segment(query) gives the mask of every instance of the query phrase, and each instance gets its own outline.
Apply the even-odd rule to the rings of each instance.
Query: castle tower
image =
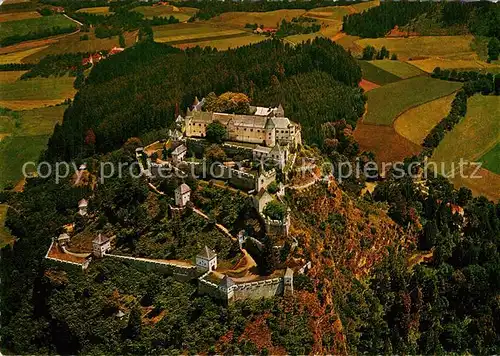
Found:
[[[206,246],[197,254],[196,259],[196,265],[200,270],[205,271],[212,271],[216,269],[217,267],[217,254],[211,249]]]
[[[268,118],[264,129],[265,131],[266,136],[265,141],[266,146],[271,147],[275,146],[276,141],[275,126],[274,122],[273,122],[272,118]]]
[[[104,256],[106,252],[108,252],[111,248],[110,239],[106,237],[103,237],[100,232],[97,238],[96,238],[92,241],[93,247],[93,255],[96,257],[100,258]]]
[[[284,279],[284,295],[292,295],[293,293],[293,274],[294,274],[293,270],[288,267],[287,267],[285,272]]]
[[[229,302],[234,296],[234,288],[235,284],[233,280],[229,277],[226,274],[219,285],[219,289],[225,299]]]

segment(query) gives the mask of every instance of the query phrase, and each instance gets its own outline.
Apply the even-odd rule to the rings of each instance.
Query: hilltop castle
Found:
[[[227,140],[233,141],[251,143],[269,147],[273,147],[277,145],[289,145],[294,148],[301,143],[301,130],[300,125],[291,121],[284,116],[284,111],[281,105],[273,108],[257,107],[250,107],[251,115],[221,113],[202,111],[204,100],[199,102],[196,100],[191,111],[188,107],[186,116],[184,121],[186,137],[197,137],[202,138],[206,136],[206,129],[209,124],[216,121],[225,126],[228,134]]]

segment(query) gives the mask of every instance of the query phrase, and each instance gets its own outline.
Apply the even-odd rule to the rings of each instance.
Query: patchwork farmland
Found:
[[[468,109],[466,117],[459,123],[454,128],[451,132],[447,133],[444,138],[434,152],[431,161],[443,166],[447,173],[457,169],[460,158],[472,162],[481,161],[485,156],[489,162],[482,168],[493,167],[498,167],[498,155],[495,155],[500,138],[500,127],[497,120],[500,116],[500,96],[488,96],[476,95],[468,100]],[[481,189],[480,193],[494,199],[500,199],[500,175],[490,172],[486,176],[480,183],[475,183],[473,178],[463,178],[455,177],[451,179],[454,183],[465,185],[477,191]]]
[[[425,77],[415,77],[386,85],[380,88],[375,89],[367,93],[368,99],[368,111],[363,123],[367,124],[386,125],[391,125],[396,118],[405,111],[415,106],[431,101],[440,97],[448,95],[461,87],[462,83],[448,82]]]

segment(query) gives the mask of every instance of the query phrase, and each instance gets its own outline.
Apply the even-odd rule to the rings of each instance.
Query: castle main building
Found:
[[[231,114],[201,111],[203,100],[199,104],[194,106],[192,110],[188,109],[185,120],[185,135],[188,137],[205,137],[207,126],[211,123],[217,121],[226,127],[228,134],[227,139],[231,141],[246,142],[271,147],[278,145],[288,145],[295,147],[301,143],[301,130],[300,125],[291,121],[284,116],[284,111],[281,105],[275,108],[251,107],[252,115]]]

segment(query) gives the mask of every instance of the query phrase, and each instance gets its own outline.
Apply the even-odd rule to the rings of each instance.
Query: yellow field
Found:
[[[195,8],[185,7],[178,7],[170,5],[164,6],[140,6],[133,9],[134,11],[142,13],[146,18],[151,18],[155,16],[160,17],[168,17],[173,16],[181,22],[187,21],[190,18],[199,10]]]
[[[409,63],[417,67],[426,72],[431,73],[436,67],[440,67],[442,69],[448,69],[475,68],[479,69],[500,68],[500,65],[487,63],[478,59],[472,59],[468,60],[462,59],[455,59],[433,58],[422,60],[414,60]]]
[[[0,22],[16,21],[21,20],[35,18],[41,17],[41,15],[36,11],[23,11],[25,12],[5,13],[0,13]]]
[[[153,27],[155,42],[176,42],[177,44],[197,42],[203,41],[206,38],[210,38],[214,40],[219,36],[233,36],[237,37],[238,34],[247,35],[248,32],[236,29],[230,29],[212,26],[206,23],[179,23],[177,24],[165,25]]]
[[[411,58],[416,59],[428,57],[432,57],[453,56],[457,59],[462,56],[470,56],[475,54],[470,47],[473,39],[472,35],[465,35],[463,36],[430,36],[420,37],[398,38],[361,39],[356,42],[359,46],[364,47],[371,45],[378,49],[384,46],[392,53],[397,53],[399,60],[406,60]]]
[[[8,83],[12,83],[18,80],[23,74],[27,72],[28,71],[1,71],[0,74],[0,84]]]
[[[394,127],[397,133],[417,144],[421,145],[424,139],[434,126],[442,120],[449,112],[455,93],[449,95],[421,105],[411,109],[405,112],[396,119],[394,123]]]
[[[113,14],[109,12],[109,7],[107,6],[103,6],[105,7],[98,7],[82,8],[77,10],[76,12],[78,12],[103,15],[106,14]]]
[[[292,18],[301,16],[307,12],[301,9],[295,9],[293,10],[279,10],[267,12],[230,12],[224,13],[210,20],[209,23],[219,24],[221,25],[240,28],[244,28],[245,24],[250,23],[256,23],[265,27],[272,27],[276,28],[280,22],[284,19],[290,22]]]
[[[326,7],[315,8],[306,12],[303,16],[310,17],[325,20],[342,20],[344,16],[349,14],[353,12],[348,6],[328,6]]]
[[[351,5],[351,7],[355,9],[357,13],[358,12],[362,12],[369,9],[380,5],[380,0],[373,0],[375,1],[371,1],[363,2]]]
[[[196,47],[195,46],[216,48],[219,50],[226,50],[230,48],[234,48],[260,42],[266,40],[267,38],[263,36],[250,34],[244,36],[221,39],[216,39],[203,41],[191,42],[185,44],[173,45],[179,48]]]
[[[0,55],[0,64],[16,63],[20,63],[25,62],[23,60],[29,56],[34,54],[48,47],[49,46],[43,46],[41,47],[33,48],[16,52],[5,54]]]

